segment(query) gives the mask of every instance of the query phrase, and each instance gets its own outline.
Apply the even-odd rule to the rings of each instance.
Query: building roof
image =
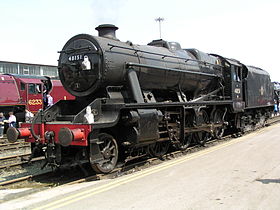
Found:
[[[28,63],[17,62],[5,61],[0,61],[0,63],[4,63],[17,64],[29,65],[38,66],[54,67],[58,67],[57,66],[51,65],[40,64]]]

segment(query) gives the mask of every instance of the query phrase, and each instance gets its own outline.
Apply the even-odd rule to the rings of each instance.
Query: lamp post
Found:
[[[154,20],[157,22],[159,22],[159,26],[160,38],[161,40],[161,22],[164,21],[164,18],[159,17]]]

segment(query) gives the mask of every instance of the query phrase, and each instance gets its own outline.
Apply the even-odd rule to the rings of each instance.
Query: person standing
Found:
[[[47,96],[47,101],[48,103],[47,108],[53,105],[53,98],[49,93]]]
[[[91,106],[87,106],[86,109],[86,114],[84,116],[86,120],[86,124],[87,123],[91,124],[94,123],[94,116],[92,112]]]
[[[276,116],[279,112],[279,98],[278,91],[274,90],[274,113]]]
[[[34,114],[27,109],[24,111],[26,112],[25,115],[25,122],[30,123],[31,123],[34,116]]]
[[[9,120],[8,118],[9,127],[16,127],[16,118],[14,114],[12,113],[14,112],[9,112]]]
[[[47,93],[45,91],[43,94],[43,109],[46,109],[48,105]]]
[[[277,91],[276,96],[277,96],[276,99],[277,111],[279,114],[279,93]]]
[[[0,138],[3,138],[4,126],[4,121],[6,121],[6,119],[1,111],[0,116]]]

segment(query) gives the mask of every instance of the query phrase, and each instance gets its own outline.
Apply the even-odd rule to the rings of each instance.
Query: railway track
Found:
[[[26,159],[30,156],[30,143],[27,143],[22,140],[22,141],[17,142],[13,143],[0,143],[0,170],[1,170],[14,167],[16,166],[20,166],[20,165],[25,163],[27,162],[23,160]]]
[[[17,150],[25,148],[30,148],[30,143],[24,142],[17,142],[15,143],[1,143],[0,146],[0,152],[10,151],[15,150]]]
[[[28,159],[31,153],[28,153],[24,154],[20,154],[3,157],[0,157],[0,170],[7,169],[9,169],[13,167],[20,166],[21,166],[28,163]],[[44,157],[38,157],[40,158],[35,158],[30,161],[33,162],[44,160]]]
[[[5,139],[1,139],[3,143],[0,143],[0,180],[7,180],[12,179],[10,183],[14,182],[12,180],[16,177],[21,176],[24,174],[30,173],[30,166],[26,163],[28,163],[28,159],[31,153],[31,148],[29,143],[24,142],[24,140],[20,140],[19,142],[11,143],[7,143],[9,142]],[[41,162],[45,158],[41,157],[40,158],[36,158],[31,161],[32,163],[37,162]]]
[[[227,141],[234,138],[232,134],[231,134],[219,139],[214,139],[207,142],[204,147],[197,145],[192,146],[182,151],[174,151],[164,155],[160,158],[142,158],[142,160],[127,162],[113,170],[110,174],[94,174],[94,175],[81,178],[68,182],[66,181],[62,184],[72,184],[79,183],[87,181],[91,181],[104,179],[113,178],[127,174],[132,173],[136,171],[141,170],[152,165],[159,164],[164,161],[176,158],[181,156],[190,154],[210,147]],[[30,175],[2,182],[0,182],[0,186],[6,186],[21,182],[28,180],[32,180],[38,177],[45,177],[43,176],[49,177],[50,172],[45,172],[47,173],[43,173],[35,175]],[[280,116],[275,116],[266,123],[269,125],[277,123],[280,121]],[[25,154],[6,158],[17,158],[27,156],[31,154]],[[0,159],[0,163],[4,159]],[[245,132],[250,133],[255,131]],[[26,163],[26,161],[23,163],[22,164]],[[1,165],[0,168],[1,170]],[[56,185],[58,184],[53,184]]]
[[[267,123],[268,124],[272,124],[276,123],[280,121],[280,115],[276,115],[278,116],[275,116],[269,119]]]

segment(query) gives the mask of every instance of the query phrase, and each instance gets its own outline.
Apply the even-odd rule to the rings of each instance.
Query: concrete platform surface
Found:
[[[222,144],[154,166],[136,173],[111,180],[96,181],[59,187],[34,194],[18,199],[7,202],[0,205],[0,209],[16,209],[20,208],[27,209],[142,209],[218,209],[280,209],[280,124],[276,124],[240,138],[238,138]]]

